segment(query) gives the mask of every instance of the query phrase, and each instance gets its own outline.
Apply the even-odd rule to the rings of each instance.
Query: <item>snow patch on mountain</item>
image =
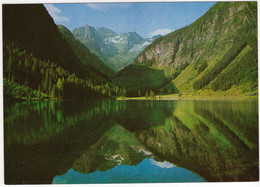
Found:
[[[122,35],[121,37],[121,34],[119,34],[113,37],[106,38],[104,39],[104,43],[108,44],[109,43],[113,43],[117,44],[122,43],[126,43],[125,39]]]

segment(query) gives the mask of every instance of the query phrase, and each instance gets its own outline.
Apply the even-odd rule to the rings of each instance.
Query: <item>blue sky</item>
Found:
[[[143,37],[147,38],[157,34],[165,34],[188,25],[195,21],[207,11],[216,2],[193,2],[157,3],[152,3],[100,3],[92,4],[88,3],[68,4],[45,4],[45,6],[57,25],[61,24],[72,30],[87,24],[96,27],[105,27],[117,32],[125,33],[128,32],[136,32]]]

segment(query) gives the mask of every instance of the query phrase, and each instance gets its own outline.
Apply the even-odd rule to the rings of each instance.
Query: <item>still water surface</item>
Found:
[[[4,113],[5,173],[5,184],[61,184],[68,183],[72,184],[87,183],[170,182],[234,181],[258,181],[258,100],[212,100],[144,101],[91,100],[82,102],[70,101],[44,101],[16,103],[10,106],[5,106]]]

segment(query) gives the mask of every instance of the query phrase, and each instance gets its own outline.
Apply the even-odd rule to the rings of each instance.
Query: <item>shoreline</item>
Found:
[[[147,97],[141,96],[143,97],[117,97],[116,100],[228,100],[245,99],[258,99],[258,95],[251,95],[253,96],[247,95],[200,95],[182,94],[171,94],[169,95],[156,95],[153,97]]]

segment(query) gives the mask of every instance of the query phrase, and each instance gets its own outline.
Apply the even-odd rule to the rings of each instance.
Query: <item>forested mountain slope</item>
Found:
[[[75,54],[70,45],[62,35],[52,19],[43,5],[37,4],[25,4],[9,5],[5,4],[3,8],[3,62],[4,78],[5,82],[4,87],[4,92],[7,99],[10,96],[17,98],[30,99],[39,99],[44,97],[49,98],[87,98],[106,97],[112,94],[114,89],[108,78],[93,66],[87,65],[82,63]],[[18,89],[9,89],[10,85],[17,88]]]
[[[72,50],[66,40],[62,39],[61,35],[58,30],[58,29],[53,20],[49,15],[45,8],[39,4],[33,5],[3,5],[3,35],[4,41],[14,41],[22,46],[39,58],[42,59],[48,59],[55,62],[58,65],[60,65],[66,69],[70,69],[71,71],[80,73],[82,76],[85,72],[81,67],[81,63],[75,56]]]
[[[175,92],[184,93],[200,93],[204,90],[208,91],[227,90],[236,90],[236,93],[257,92],[258,73],[257,54],[257,2],[218,2],[213,6],[201,17],[189,26],[175,31],[163,37],[157,39],[138,55],[134,62],[135,66],[145,66],[154,70],[163,70],[165,77],[160,84],[156,83],[159,87],[154,88],[152,85],[150,88],[158,92],[162,91],[170,93],[168,89],[162,88],[168,85],[162,83],[167,79],[176,87]],[[148,79],[141,74],[137,76],[131,71],[132,67],[127,67],[115,77],[114,81],[119,83],[123,86],[126,81],[129,85],[129,78]],[[158,82],[154,78],[153,82]],[[140,89],[141,85],[137,88]]]

